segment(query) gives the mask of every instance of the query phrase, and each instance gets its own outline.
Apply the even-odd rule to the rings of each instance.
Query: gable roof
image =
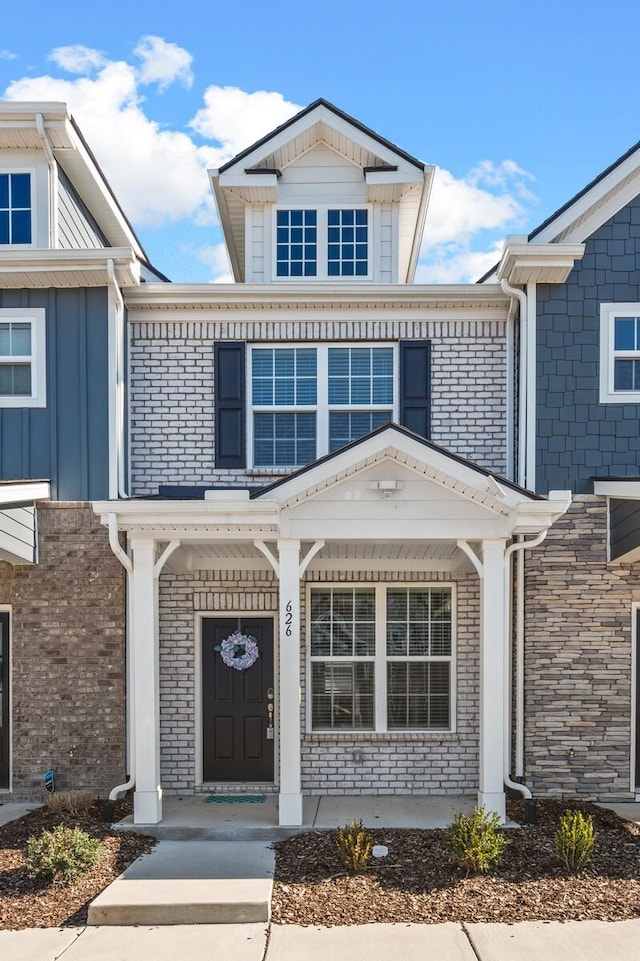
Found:
[[[640,193],[640,140],[528,234],[526,241],[540,243],[582,243],[595,231]],[[493,278],[500,264],[496,264],[476,281],[481,284]]]
[[[435,168],[416,159],[324,99],[318,99],[216,170],[208,171],[235,280],[243,283],[245,279],[245,213],[248,205],[276,204],[289,188],[288,171],[305,153],[322,144],[361,171],[367,202],[387,203],[401,201],[399,233],[403,238],[403,250],[400,260],[400,276],[409,281],[413,278]]]

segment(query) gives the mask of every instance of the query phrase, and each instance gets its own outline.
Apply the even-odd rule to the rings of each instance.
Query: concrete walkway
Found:
[[[265,961],[325,961],[332,958],[347,958],[351,961],[423,961],[432,958],[447,961],[621,961],[637,961],[640,954],[640,920],[618,922],[528,922],[511,925],[502,924],[372,925],[326,928],[255,924],[146,927],[105,927],[12,931],[0,931],[0,958],[4,961],[138,961],[143,955],[156,961]]]

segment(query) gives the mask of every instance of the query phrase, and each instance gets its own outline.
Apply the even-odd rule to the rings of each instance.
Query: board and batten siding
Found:
[[[58,241],[61,249],[93,249],[107,247],[108,243],[86,207],[63,172],[59,169],[58,192]]]
[[[108,339],[107,290],[102,288],[85,289],[11,290],[0,291],[0,308],[45,308],[46,336],[47,403],[45,408],[0,408],[0,480],[50,479],[52,500],[83,501],[108,497]]]

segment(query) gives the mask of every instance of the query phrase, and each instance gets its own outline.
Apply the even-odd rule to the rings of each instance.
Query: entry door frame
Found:
[[[3,709],[7,726],[6,736],[7,740],[7,787],[0,786],[0,795],[12,793],[12,762],[13,758],[12,745],[12,739],[13,729],[12,724],[13,690],[12,683],[13,663],[11,607],[7,605],[0,605],[0,616],[6,616],[8,628],[7,651],[7,665],[5,669],[6,692],[3,685]]]
[[[248,609],[240,611],[229,610],[212,612],[206,611],[195,613],[194,618],[195,653],[194,672],[195,746],[195,787],[199,788],[208,783],[203,780],[203,748],[202,743],[203,727],[202,680],[202,637],[204,620],[217,618],[221,619],[258,617],[265,620],[273,620],[274,672],[274,781],[264,782],[266,786],[277,786],[279,782],[280,753],[279,746],[279,659],[278,612]],[[216,782],[215,786],[219,789],[225,785]],[[264,783],[256,781],[256,784]]]

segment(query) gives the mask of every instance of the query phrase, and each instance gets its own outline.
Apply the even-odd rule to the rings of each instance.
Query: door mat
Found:
[[[264,803],[267,797],[261,793],[256,795],[210,795],[205,798],[205,803],[218,804],[260,803]]]

